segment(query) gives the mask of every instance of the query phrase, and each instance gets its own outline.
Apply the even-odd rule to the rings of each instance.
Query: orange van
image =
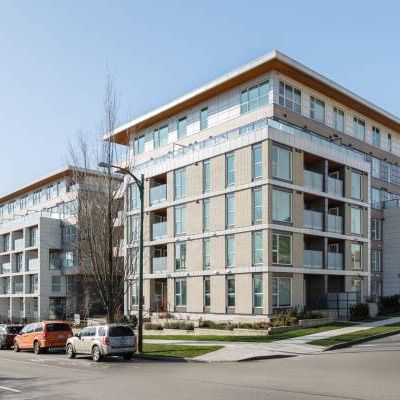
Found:
[[[17,352],[21,350],[32,350],[33,348],[35,354],[38,354],[49,349],[63,348],[64,350],[67,339],[73,336],[72,330],[69,324],[64,321],[44,321],[42,322],[34,323],[26,325],[14,339],[14,351]]]

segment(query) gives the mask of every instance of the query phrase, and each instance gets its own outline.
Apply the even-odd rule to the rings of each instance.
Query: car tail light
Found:
[[[106,337],[102,338],[102,344],[105,345],[109,345],[109,337]]]

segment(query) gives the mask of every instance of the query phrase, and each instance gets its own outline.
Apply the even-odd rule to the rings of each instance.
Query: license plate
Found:
[[[63,335],[59,335],[58,338],[61,339],[65,339],[65,336]]]

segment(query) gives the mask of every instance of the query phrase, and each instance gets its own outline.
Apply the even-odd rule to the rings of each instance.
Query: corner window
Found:
[[[273,221],[285,222],[287,223],[291,222],[292,202],[292,194],[287,192],[277,190],[273,190],[272,195],[272,217]]]
[[[293,86],[281,81],[279,83],[279,104],[298,113],[301,113],[301,91]]]
[[[291,236],[289,235],[273,233],[272,236],[272,258],[273,264],[291,265]]]
[[[262,308],[263,306],[263,275],[261,274],[254,274],[253,277],[253,308]]]
[[[272,175],[273,177],[289,181],[293,180],[292,179],[292,152],[284,148],[274,145],[273,146],[272,169]]]
[[[377,272],[381,271],[381,260],[382,254],[381,250],[373,250],[375,249],[371,250],[371,270],[375,272]]]
[[[351,233],[353,234],[360,235],[362,230],[361,227],[361,210],[360,208],[352,207],[351,210]]]
[[[251,87],[241,92],[241,101],[240,110],[241,114],[251,111],[255,110],[258,108],[268,104],[269,82],[268,80],[257,85]]]
[[[353,199],[361,200],[362,196],[362,189],[361,185],[362,181],[362,175],[353,171],[352,170],[351,177],[351,195]]]
[[[262,144],[257,144],[252,147],[252,174],[253,180],[256,179],[262,178],[263,174],[263,167],[262,148]]]
[[[371,240],[383,240],[381,239],[381,235],[382,229],[381,220],[375,219],[371,219]]]
[[[258,188],[254,188],[252,192],[252,214],[253,224],[263,223],[262,222],[262,188],[260,187]]]
[[[260,232],[254,232],[252,235],[252,261],[253,265],[262,264],[263,262],[263,235],[262,231],[258,231]]]

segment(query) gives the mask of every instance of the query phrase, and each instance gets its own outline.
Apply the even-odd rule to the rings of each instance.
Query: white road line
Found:
[[[16,389],[9,388],[4,386],[0,386],[0,390],[5,390],[10,391],[16,393],[21,393],[21,391]]]

